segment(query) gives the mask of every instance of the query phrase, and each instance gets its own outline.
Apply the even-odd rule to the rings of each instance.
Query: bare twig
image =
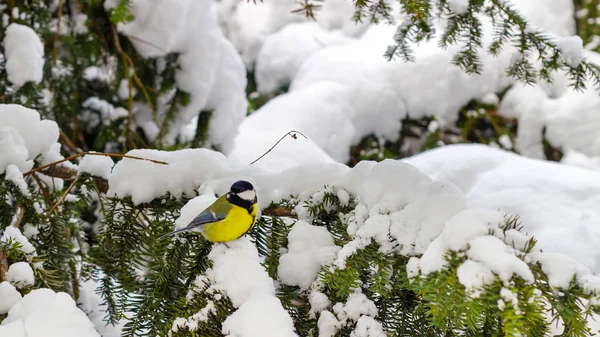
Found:
[[[168,163],[166,162],[145,158],[140,157],[121,154],[112,153],[94,152],[83,152],[72,156],[38,167],[27,172],[22,175],[26,176],[33,173],[64,162],[86,155],[96,155],[114,157],[142,160],[149,161],[157,164],[168,165]]]
[[[78,177],[74,179],[66,190],[61,197],[51,208],[48,212],[48,215],[51,215],[58,206],[63,202],[67,195],[74,186],[78,179]]]
[[[123,51],[120,44],[119,37],[115,28],[114,25],[111,25],[114,41],[115,39],[115,46],[118,52],[122,56],[124,60],[124,64],[128,64],[132,71],[133,79],[139,88],[142,92],[148,104],[152,111],[154,120],[158,126],[159,124],[158,119],[158,115],[150,97],[145,87],[139,78],[135,69],[135,65],[133,61],[128,54]],[[128,77],[128,82],[130,79],[130,73],[125,73]],[[130,100],[132,99],[130,96]]]
[[[290,131],[283,136],[268,150],[259,157],[249,164],[250,165],[251,165],[255,163],[261,159],[275,148],[285,137],[289,135],[291,138],[296,139],[297,139],[297,135],[295,134],[299,134],[301,135],[305,138],[307,138],[304,134],[298,131],[293,130],[291,131]]]
[[[5,276],[8,271],[8,262],[6,253],[4,249],[2,248],[0,248],[0,282],[2,282],[5,280]]]
[[[77,153],[81,152],[81,149],[78,148],[70,138],[66,135],[62,129],[59,129],[60,140],[61,139],[62,139],[64,143],[72,152]]]
[[[16,213],[13,219],[15,220],[11,223],[13,227],[19,228],[21,224],[24,217],[25,212],[25,208],[21,205],[18,205]]]
[[[37,175],[38,174],[33,173],[32,175],[36,181],[38,185],[38,186],[42,192],[44,198],[47,203],[48,207],[49,206],[53,204],[51,200],[50,196],[42,181],[41,180]]]

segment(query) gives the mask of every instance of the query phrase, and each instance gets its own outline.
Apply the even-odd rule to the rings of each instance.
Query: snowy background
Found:
[[[574,274],[583,286],[598,290],[600,264],[600,95],[593,90],[578,92],[569,87],[566,74],[557,73],[553,84],[520,85],[504,73],[515,50],[506,47],[498,57],[482,54],[484,68],[480,75],[469,75],[449,63],[457,49],[441,49],[437,39],[415,46],[416,62],[388,61],[382,57],[398,26],[358,24],[351,20],[354,8],[350,0],[326,0],[313,21],[291,12],[298,7],[295,1],[248,2],[235,0],[132,1],[133,21],[116,27],[145,59],[180,53],[179,66],[175,75],[177,88],[190,94],[190,103],[178,112],[166,136],[173,142],[194,136],[199,110],[211,110],[208,142],[222,150],[191,149],[169,152],[140,149],[127,154],[168,162],[168,166],[126,159],[115,165],[107,157],[87,156],[72,168],[108,179],[110,196],[129,197],[138,205],[169,193],[174,196],[201,194],[183,207],[177,226],[184,225],[238,179],[248,179],[256,186],[261,208],[295,194],[301,200],[315,199],[324,185],[334,186],[341,201],[350,194],[359,197],[354,223],[348,230],[355,240],[339,248],[329,233],[309,224],[307,214],[301,214],[289,237],[289,250],[281,257],[278,282],[308,290],[316,279],[319,268],[325,264],[344,265],[345,258],[374,238],[385,249],[423,257],[410,263],[414,272],[430,273],[443,267],[443,251],[470,246],[461,284],[476,288],[490,280],[474,281],[476,275],[518,275],[525,279],[533,277],[526,264],[507,253],[508,239],[486,234],[506,215],[519,215],[524,234],[514,234],[512,243],[523,244],[530,235],[539,240],[535,257],[545,266],[554,286],[566,286]],[[34,269],[27,263],[10,265],[6,281],[0,283],[0,314],[8,314],[0,326],[0,336],[23,337],[52,336],[119,336],[121,327],[105,326],[102,301],[92,280],[84,283],[77,303],[65,294],[42,288],[22,296],[18,289],[35,283]],[[295,336],[291,319],[275,295],[275,285],[261,266],[256,249],[245,237],[232,245],[231,251],[215,246],[209,256],[214,266],[198,282],[207,281],[227,293],[237,311],[223,323],[223,334],[231,336],[253,336],[248,331],[270,331],[272,336]],[[472,101],[495,105],[501,115],[517,119],[519,127],[513,138],[504,137],[497,146],[470,144],[445,145],[404,159],[366,162],[348,168],[351,147],[370,135],[391,143],[398,140],[404,118],[432,117],[430,129],[449,127],[457,122],[460,109]],[[0,171],[26,194],[31,193],[23,175],[37,162],[42,165],[62,158],[58,125],[33,109],[0,104]],[[582,57],[600,65],[600,55],[585,49],[575,35],[574,7],[571,0],[511,0],[534,27],[546,31],[564,46],[566,62],[579,62]],[[6,77],[17,89],[26,83],[42,81],[43,47],[34,29],[14,23],[8,27],[3,41]],[[345,320],[357,322],[356,336],[372,336],[383,328],[374,320],[373,303],[359,292],[351,296],[341,309]],[[160,131],[148,107],[137,103],[133,121],[152,140]],[[20,241],[28,257],[37,255],[29,240],[35,231],[10,227],[3,231],[0,241]],[[247,71],[254,74],[257,95],[273,98],[247,116]],[[123,108],[92,98],[82,106],[103,106],[103,120],[111,121],[128,114]],[[319,329],[336,332],[340,327],[341,313],[320,314]],[[295,139],[288,137],[255,165],[248,165],[291,129],[303,133]],[[175,321],[173,329],[201,322],[213,308],[208,306],[196,316]],[[561,162],[545,161],[544,140],[563,151]],[[327,306],[314,290],[312,306],[319,313]],[[401,247],[393,248],[381,227],[386,225]],[[107,74],[101,69],[89,69],[89,76],[96,78]],[[489,22],[484,24],[484,41],[491,41]],[[243,287],[233,281],[237,275],[248,280]],[[103,6],[114,9],[118,2],[107,0]],[[461,0],[452,2],[459,11]]]

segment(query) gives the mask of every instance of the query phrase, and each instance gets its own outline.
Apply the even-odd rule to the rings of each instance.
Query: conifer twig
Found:
[[[57,56],[58,51],[57,50],[58,41],[60,36],[60,27],[62,15],[63,4],[64,0],[59,0],[59,2],[57,12],[57,17],[56,30],[55,35],[53,41],[53,47],[52,56],[53,64],[56,64]]]
[[[298,139],[296,134],[300,134],[301,135],[305,138],[307,138],[304,134],[298,131],[293,130],[288,132],[284,135],[269,149],[259,157],[248,165],[252,165],[261,159],[274,149],[284,138],[288,135],[294,139]]]
[[[71,183],[69,186],[58,201],[54,204],[48,212],[48,216],[52,214],[57,207],[64,201],[67,195],[74,186],[77,181],[79,177],[76,177]]]
[[[47,168],[70,160],[86,155],[96,155],[114,157],[141,160],[149,161],[157,164],[168,165],[168,163],[162,161],[139,157],[122,154],[111,153],[95,152],[82,152],[75,155],[41,166],[31,170],[23,174],[23,177],[33,173]]]

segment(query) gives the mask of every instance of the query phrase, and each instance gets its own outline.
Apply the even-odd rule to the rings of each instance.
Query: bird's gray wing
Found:
[[[190,230],[194,228],[198,227],[204,224],[211,223],[223,220],[227,215],[231,208],[231,206],[225,196],[222,196],[210,206],[203,211],[192,220],[189,225],[184,228]]]
[[[199,214],[185,227],[166,234],[160,237],[169,236],[178,233],[192,231],[200,227],[205,224],[220,221],[224,219],[227,215],[231,207],[225,196],[222,196],[214,203]]]

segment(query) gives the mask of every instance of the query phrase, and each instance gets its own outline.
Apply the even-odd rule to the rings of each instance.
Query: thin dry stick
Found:
[[[38,186],[42,192],[43,196],[46,201],[48,205],[52,205],[52,202],[49,194],[40,178],[36,175],[38,174],[33,173],[32,175],[36,181],[38,185]]]
[[[25,209],[22,205],[20,205],[17,207],[17,211],[15,215],[15,219],[13,224],[12,225],[17,228],[19,228],[22,221],[24,217]]]
[[[54,204],[48,212],[48,216],[52,214],[57,207],[63,202],[67,195],[74,186],[77,181],[79,177],[76,177],[71,183],[67,189],[63,194],[59,200]]]
[[[145,87],[139,78],[135,69],[135,65],[129,55],[122,50],[120,43],[119,38],[114,25],[111,25],[114,41],[115,39],[115,46],[118,52],[127,62],[131,68],[133,74],[133,78],[135,82],[142,92],[147,102],[150,107],[153,114],[153,118],[157,125],[159,124],[158,119],[158,115],[150,97]],[[125,74],[129,77],[131,75]]]
[[[69,149],[75,153],[77,153],[81,152],[81,149],[78,148],[70,138],[66,135],[62,129],[59,129],[59,134],[64,143]]]
[[[26,176],[33,173],[47,168],[61,163],[67,161],[86,155],[96,155],[114,157],[142,160],[149,161],[157,164],[168,165],[168,163],[166,162],[145,158],[127,155],[121,154],[112,153],[94,152],[83,152],[72,156],[38,167],[27,172],[22,175]]]
[[[265,156],[270,152],[288,135],[294,139],[297,139],[296,133],[301,135],[305,138],[307,138],[305,135],[298,131],[293,130],[291,131],[290,131],[283,136],[268,150],[259,157],[249,164],[250,165],[254,164]]]
[[[5,280],[5,276],[8,271],[8,262],[5,250],[2,248],[0,248],[0,282],[2,282]]]
[[[63,0],[60,0],[58,6],[57,15],[57,19],[56,30],[53,42],[53,55],[52,53],[53,64],[56,64],[57,56],[57,46],[60,35],[60,27],[62,15],[63,4]]]

